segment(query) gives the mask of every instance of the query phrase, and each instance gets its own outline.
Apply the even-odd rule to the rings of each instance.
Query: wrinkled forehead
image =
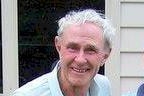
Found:
[[[103,37],[103,29],[99,26],[95,24],[91,23],[85,23],[83,24],[73,24],[66,27],[63,31],[63,35],[69,35],[73,36],[75,35],[88,36],[92,36],[90,37],[94,36],[92,37],[96,36]]]
[[[67,41],[72,42],[83,43],[93,45],[100,45],[104,44],[103,35],[101,31],[103,30],[98,26],[96,26],[92,24],[84,24],[82,25],[73,25],[66,28],[63,33],[62,38],[65,42],[69,42]]]

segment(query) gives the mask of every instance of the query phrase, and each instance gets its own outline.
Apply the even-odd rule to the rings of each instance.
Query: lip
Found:
[[[77,73],[85,73],[89,71],[91,69],[85,68],[81,68],[71,67],[72,71],[73,71]]]

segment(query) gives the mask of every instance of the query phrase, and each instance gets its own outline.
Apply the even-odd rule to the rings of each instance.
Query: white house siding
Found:
[[[108,63],[112,63],[112,65],[109,64],[106,65],[106,73],[107,75],[110,79],[112,83],[112,90],[113,96],[119,96],[124,93],[126,93],[130,91],[134,91],[137,90],[138,86],[142,83],[144,82],[144,36],[144,0],[108,0],[106,4],[106,10],[107,14],[106,15],[111,18],[115,26],[116,30],[116,38],[114,47],[116,47],[114,51],[113,52],[114,54]]]
[[[119,96],[124,93],[126,93],[130,91],[135,91],[141,83],[144,83],[144,10],[144,0],[106,0],[106,14],[112,21],[116,29],[116,36],[115,40],[113,53],[111,57],[109,62],[107,62],[111,64],[106,64],[106,74],[109,78],[111,80],[112,86],[112,92],[113,96]]]
[[[138,86],[142,83],[144,83],[144,52],[143,54],[144,48],[144,10],[144,0],[122,0],[120,4],[121,5],[120,12],[121,13],[120,16],[120,42],[121,40],[120,47],[120,58],[121,70],[120,74],[121,82],[121,93],[125,93],[129,91],[137,90]]]

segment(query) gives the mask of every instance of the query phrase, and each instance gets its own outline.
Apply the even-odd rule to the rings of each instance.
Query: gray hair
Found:
[[[113,39],[112,41],[114,34],[114,29],[110,23],[108,19],[104,18],[104,15],[97,12],[96,11],[96,10],[91,9],[87,9],[85,10],[79,11],[75,11],[69,12],[69,13],[64,16],[66,17],[61,18],[58,22],[58,26],[59,28],[57,32],[58,35],[60,36],[63,32],[64,29],[70,25],[75,24],[82,24],[86,22],[90,22],[98,25],[103,29],[103,34],[105,41],[105,46],[106,46],[111,49],[112,47]]]

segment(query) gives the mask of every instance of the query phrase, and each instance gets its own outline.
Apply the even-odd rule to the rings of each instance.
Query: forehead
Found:
[[[101,29],[98,25],[91,23],[83,23],[85,24],[76,25],[72,25],[68,27],[63,30],[63,36],[62,34],[64,40],[65,39],[71,39],[69,38],[73,39],[71,38],[75,39],[79,38],[83,38],[84,40],[91,39],[95,41],[103,41],[103,34],[102,30],[103,32],[102,27]]]
[[[84,43],[92,45],[94,44],[99,45],[104,44],[103,36],[102,32],[103,34],[102,30],[103,32],[102,28],[95,24],[91,23],[83,23],[85,24],[75,25],[77,24],[73,25],[72,25],[64,29],[63,32],[62,37],[65,42],[75,42]]]
[[[82,35],[85,36],[91,36],[95,37],[93,36],[102,37],[102,35],[103,31],[101,27],[96,24],[90,23],[85,23],[83,24],[74,24],[67,27],[63,30],[63,35],[69,35],[73,34],[74,35],[78,35],[78,34],[82,36]]]

